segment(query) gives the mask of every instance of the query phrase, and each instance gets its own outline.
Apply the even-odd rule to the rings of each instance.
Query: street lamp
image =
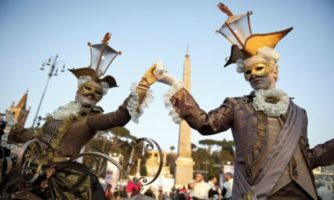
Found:
[[[103,39],[101,44],[95,44],[87,43],[90,47],[91,53],[91,62],[90,67],[96,71],[98,77],[102,76],[107,70],[110,65],[117,56],[121,54],[121,52],[115,50],[109,46],[108,47],[108,42],[111,37],[111,33],[106,33]]]
[[[43,63],[40,69],[40,70],[44,70],[45,68],[49,66],[50,68],[50,70],[48,74],[48,78],[43,92],[34,118],[33,123],[31,128],[34,129],[34,126],[38,118],[38,114],[42,103],[48,86],[50,80],[53,76],[57,76],[59,71],[59,66],[61,66],[60,72],[64,72],[65,70],[65,65],[63,61],[58,60],[58,55],[51,57]]]
[[[250,11],[245,14],[237,15],[233,15],[229,8],[222,3],[218,3],[218,8],[228,16],[228,18],[217,32],[221,33],[221,34],[229,40],[232,44],[236,45],[240,48],[238,49],[243,49],[246,41],[248,37],[252,35],[250,20],[250,15],[253,13]]]

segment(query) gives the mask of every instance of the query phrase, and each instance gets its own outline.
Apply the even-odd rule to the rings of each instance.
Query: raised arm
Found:
[[[152,93],[149,88],[153,84],[157,81],[155,75],[153,74],[157,66],[162,65],[160,61],[155,62],[144,74],[141,78],[138,84],[134,85],[130,94],[123,103],[123,104],[118,107],[118,109],[113,112],[108,113],[104,114],[99,114],[88,117],[87,122],[90,127],[95,130],[104,130],[112,128],[118,126],[125,126],[131,119],[135,122],[138,122],[139,117],[143,114],[143,108],[147,107],[149,102],[152,100]]]
[[[22,125],[16,124],[10,129],[8,137],[8,141],[16,143],[24,143],[32,139],[36,136],[35,132],[29,129],[25,128]]]
[[[159,67],[155,72],[155,74],[159,82],[161,82],[171,86],[170,90],[165,96],[165,101],[166,107],[170,110],[170,114],[175,122],[178,123],[183,119],[194,129],[195,129],[204,135],[209,135],[217,133],[224,131],[228,129],[232,126],[233,120],[233,104],[231,99],[226,99],[223,104],[219,107],[209,112],[208,113],[201,109],[195,100],[192,96],[186,89],[182,87],[182,83],[167,73],[164,69]]]
[[[306,149],[306,154],[310,162],[311,168],[312,169],[319,167],[327,166],[332,165],[334,164],[334,139],[332,139],[324,143],[316,145],[314,148],[310,149]]]
[[[322,144],[317,145],[313,148],[309,148],[309,145],[307,135],[307,123],[308,125],[307,115],[305,115],[305,124],[302,137],[301,140],[304,151],[306,156],[309,161],[311,169],[317,168],[317,167],[333,165],[334,163],[334,139],[332,139]]]

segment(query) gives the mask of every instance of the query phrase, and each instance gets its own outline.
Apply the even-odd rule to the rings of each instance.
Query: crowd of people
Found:
[[[132,181],[130,181],[125,184],[121,186],[117,186],[116,189],[112,190],[112,185],[109,183],[102,182],[103,187],[105,191],[105,195],[106,199],[111,200],[136,199],[145,199],[152,200],[150,199],[163,200],[228,200],[232,199],[233,173],[226,172],[223,179],[224,184],[220,185],[219,186],[218,177],[214,176],[210,177],[208,182],[206,182],[203,173],[195,173],[195,179],[190,182],[189,184],[179,188],[173,186],[170,191],[164,191],[162,186],[156,187],[150,186],[142,187],[140,183],[136,184]]]
[[[229,172],[223,173],[223,179],[220,185],[218,177],[214,176],[210,176],[207,183],[202,173],[196,173],[194,179],[189,184],[179,188],[173,186],[170,191],[164,191],[162,185],[157,188],[152,186],[142,187],[140,183],[136,184],[132,181],[127,182],[127,184],[121,186],[117,186],[113,192],[112,185],[108,183],[104,182],[101,183],[105,191],[105,196],[107,200],[123,200],[127,199],[164,200],[232,200],[233,173]],[[316,182],[318,198],[322,200],[332,199],[334,195],[324,184],[321,180]]]

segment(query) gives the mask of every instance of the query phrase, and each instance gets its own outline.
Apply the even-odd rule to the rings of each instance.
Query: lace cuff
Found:
[[[127,110],[128,110],[131,117],[131,120],[136,123],[140,122],[139,121],[140,116],[142,115],[144,111],[143,109],[149,106],[147,105],[153,101],[153,94],[152,90],[148,89],[146,92],[144,99],[141,105],[139,105],[139,97],[136,91],[137,84],[135,83],[133,83],[130,89],[131,91],[130,97],[128,102],[127,105]],[[137,108],[139,107],[139,112],[137,112]]]
[[[170,100],[172,96],[174,96],[179,90],[183,88],[183,83],[180,81],[178,81],[174,83],[164,96],[165,106],[168,111],[169,111],[169,115],[171,116],[173,121],[179,125],[182,120],[182,119],[176,111]]]

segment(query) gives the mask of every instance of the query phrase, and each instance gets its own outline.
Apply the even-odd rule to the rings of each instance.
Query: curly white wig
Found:
[[[244,67],[247,66],[252,65],[256,63],[262,62],[269,63],[269,65],[273,68],[278,68],[278,66],[276,63],[279,59],[280,58],[280,54],[278,52],[271,48],[267,47],[264,47],[257,50],[257,54],[256,55],[244,60],[240,59],[238,59],[236,63],[237,65],[237,72],[239,73],[243,73],[244,71]]]

